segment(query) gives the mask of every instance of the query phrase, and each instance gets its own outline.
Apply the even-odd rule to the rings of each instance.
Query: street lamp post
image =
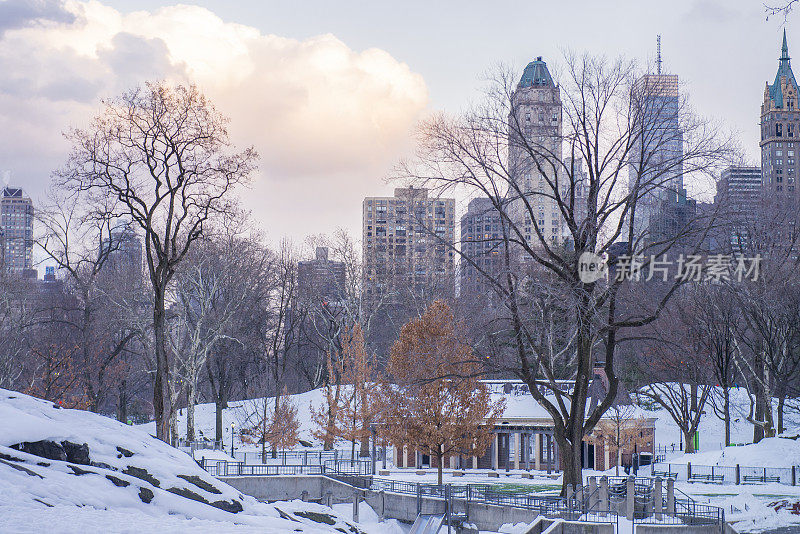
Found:
[[[234,441],[235,422],[231,422],[231,457],[235,458],[234,453],[235,452]]]

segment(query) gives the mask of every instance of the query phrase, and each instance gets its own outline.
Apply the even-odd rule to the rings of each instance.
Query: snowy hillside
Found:
[[[749,407],[749,398],[744,388],[730,388],[731,408],[731,444],[747,444],[753,442],[753,425],[746,420]],[[724,448],[724,422],[717,414],[711,401],[706,404],[699,428],[700,452],[713,451],[719,451]],[[679,453],[679,447],[682,440],[679,429],[665,409],[657,407],[652,410],[646,411],[647,415],[656,418],[656,440],[658,445],[668,447],[674,444],[676,457]],[[786,410],[786,428],[793,429],[800,427],[800,413],[795,410]],[[777,409],[777,400],[773,401],[773,410]],[[715,388],[715,395],[719,397],[719,388]],[[700,465],[700,460],[689,460]],[[667,458],[671,459],[673,455],[668,453]]]
[[[226,450],[230,451],[230,432],[232,422],[237,430],[252,425],[263,403],[263,399],[229,402],[230,407],[223,411],[223,439]],[[731,393],[731,443],[744,444],[752,442],[754,426],[745,419],[750,401],[742,388],[732,388]],[[300,424],[300,439],[318,448],[320,442],[312,437],[312,432],[315,428],[311,415],[311,408],[321,406],[323,402],[323,390],[315,390],[290,396],[293,404],[297,407]],[[668,460],[680,454],[681,437],[677,426],[665,410],[656,406],[641,411],[642,416],[656,418],[656,445],[670,447],[674,445],[675,452],[667,455]],[[700,452],[715,451],[719,453],[724,447],[724,425],[709,402],[700,423]],[[505,417],[548,417],[543,409],[529,396],[512,395],[507,397]],[[201,404],[196,407],[195,419],[198,437],[213,439],[215,435],[215,406],[211,404]],[[786,413],[787,428],[800,430],[800,414],[795,410]],[[178,416],[178,433],[183,437],[186,432],[186,410],[182,409]],[[254,445],[242,444],[237,438],[236,443],[237,451],[259,449]],[[151,433],[155,432],[154,422],[140,426]]]
[[[187,455],[155,439],[141,430],[89,412],[63,409],[51,403],[11,391],[0,389],[0,532],[31,533],[46,532],[204,532],[225,533],[229,532],[294,533],[383,532],[379,525],[369,530],[336,517],[330,508],[299,501],[269,504],[261,503],[208,475]]]

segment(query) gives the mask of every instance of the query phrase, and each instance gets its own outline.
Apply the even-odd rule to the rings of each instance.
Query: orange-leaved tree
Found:
[[[342,403],[341,399],[343,394],[341,380],[341,370],[339,362],[334,363],[330,351],[327,355],[327,376],[322,389],[324,396],[323,402],[319,407],[311,406],[311,416],[317,428],[311,431],[315,438],[322,440],[324,450],[332,450],[336,439],[340,434],[337,424],[339,417],[339,410]]]
[[[388,379],[381,388],[383,406],[382,421],[387,437],[397,447],[409,446],[419,450],[429,451],[438,462],[438,483],[442,485],[442,469],[445,456],[457,454],[483,455],[489,443],[492,429],[504,408],[504,400],[492,401],[488,388],[478,380],[479,366],[473,359],[472,350],[462,335],[458,334],[452,310],[446,303],[438,300],[432,303],[421,317],[404,325],[398,340],[392,347],[387,368]]]
[[[260,413],[256,424],[242,429],[241,436],[243,441],[250,442],[255,441],[262,444],[262,462],[266,462],[266,444],[269,444],[273,454],[278,450],[291,448],[297,444],[299,437],[299,421],[297,417],[297,409],[284,390],[282,394],[270,412],[269,407],[269,398],[264,398],[260,410],[254,413]]]
[[[367,456],[370,432],[370,426],[375,420],[380,409],[380,403],[374,392],[375,357],[366,351],[362,327],[357,323],[343,336],[341,357],[334,363],[329,353],[328,358],[328,378],[323,389],[325,396],[323,403],[319,408],[312,408],[312,417],[319,428],[313,433],[318,439],[322,439],[326,449],[332,448],[332,443],[336,437],[352,442],[354,454],[356,442],[361,442],[361,456]]]

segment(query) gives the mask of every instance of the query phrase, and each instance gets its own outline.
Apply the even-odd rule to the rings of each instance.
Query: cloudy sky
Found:
[[[738,133],[750,159],[757,162],[759,110],[765,81],[774,79],[784,17],[767,17],[761,0],[585,1],[449,1],[211,0],[182,4],[150,0],[63,1],[59,0],[0,0],[0,181],[23,186],[34,199],[42,198],[52,171],[62,163],[68,148],[60,135],[67,127],[84,125],[98,108],[98,101],[150,78],[197,82],[231,120],[230,131],[236,144],[254,145],[262,156],[259,172],[243,200],[272,240],[287,235],[299,241],[307,234],[327,233],[342,225],[360,237],[361,200],[367,195],[386,194],[392,186],[383,181],[395,161],[411,147],[410,131],[417,120],[433,111],[457,112],[479,97],[483,73],[500,63],[520,68],[539,54],[553,64],[566,49],[653,60],[657,33],[661,35],[665,69],[680,75],[697,111],[722,121]],[[790,50],[800,56],[800,12],[790,15],[786,26]]]

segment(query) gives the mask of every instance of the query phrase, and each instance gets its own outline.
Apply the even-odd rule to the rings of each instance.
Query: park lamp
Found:
[[[234,453],[234,438],[235,432],[234,434],[235,428],[235,422],[231,422],[231,456],[235,458]]]

